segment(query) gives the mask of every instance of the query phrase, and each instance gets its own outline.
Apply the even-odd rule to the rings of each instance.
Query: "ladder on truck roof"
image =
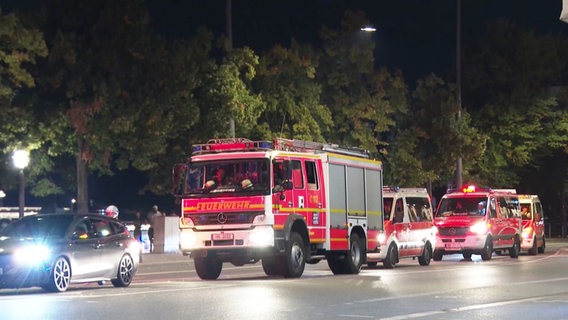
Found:
[[[354,147],[350,147],[340,146],[336,144],[323,143],[319,142],[315,142],[293,139],[275,138],[274,145],[275,149],[284,151],[305,152],[316,152],[320,151],[325,152],[330,152],[338,154],[347,155],[358,157],[369,158],[370,156],[370,151]]]

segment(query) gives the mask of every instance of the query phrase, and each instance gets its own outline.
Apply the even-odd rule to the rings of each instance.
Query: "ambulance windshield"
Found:
[[[227,193],[244,194],[252,194],[267,193],[270,187],[269,172],[269,160],[264,158],[259,159],[242,159],[202,162],[192,162],[187,171],[184,192],[186,194],[210,194],[211,196],[220,195],[226,196]]]
[[[469,197],[457,198],[451,197],[449,198],[443,198],[440,204],[437,212],[435,217],[460,216],[484,216],[487,211],[487,197]]]

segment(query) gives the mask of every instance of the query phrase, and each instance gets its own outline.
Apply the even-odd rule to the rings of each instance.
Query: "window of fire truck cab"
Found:
[[[253,192],[255,193],[268,191],[270,183],[269,178],[268,169],[269,160],[265,158],[259,158],[257,159],[239,159],[218,161],[196,162],[191,162],[186,172],[185,194],[203,194],[234,193]]]

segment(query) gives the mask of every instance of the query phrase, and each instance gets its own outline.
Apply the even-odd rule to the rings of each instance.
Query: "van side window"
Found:
[[[306,171],[307,181],[309,190],[319,190],[319,188],[317,176],[316,163],[312,161],[305,161]]]
[[[404,222],[404,210],[403,203],[402,199],[397,199],[395,206],[395,215],[393,221],[393,223],[400,223]]]
[[[496,202],[495,198],[491,198],[490,203],[490,218],[495,218],[497,217]]]
[[[424,221],[432,221],[432,210],[430,206],[429,202],[427,198],[419,197],[407,197],[406,200],[409,211],[410,220],[411,222]]]

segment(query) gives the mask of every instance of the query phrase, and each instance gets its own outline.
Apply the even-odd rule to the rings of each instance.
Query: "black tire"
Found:
[[[520,253],[520,241],[519,237],[515,237],[513,246],[509,249],[509,254],[511,258],[518,258]]]
[[[541,246],[538,249],[538,253],[543,254],[545,251],[546,245],[544,236],[542,240],[543,241]]]
[[[395,243],[391,243],[391,244],[388,248],[387,254],[384,260],[383,261],[383,266],[388,269],[393,269],[398,261],[398,252],[397,247]]]
[[[528,250],[528,254],[531,255],[537,255],[538,250],[537,246],[537,242],[536,235],[533,239],[533,243],[532,247]]]
[[[360,272],[366,252],[366,249],[361,239],[357,234],[353,233],[350,238],[350,248],[346,257],[345,258],[345,270],[347,274],[357,274]]]
[[[118,267],[117,274],[117,278],[110,280],[114,287],[128,287],[131,283],[135,274],[136,270],[135,270],[133,258],[127,254],[122,257]]]
[[[338,274],[344,274],[346,273],[345,266],[343,261],[344,260],[337,256],[328,256],[326,259],[329,267],[333,274],[337,275]]]
[[[439,250],[434,250],[433,255],[433,257],[432,257],[434,261],[441,261],[443,258],[443,252]]]
[[[485,245],[481,253],[481,257],[483,261],[487,261],[491,260],[493,251],[493,244],[492,239],[491,237],[487,237]]]
[[[470,251],[464,251],[462,254],[463,258],[466,260],[471,260],[472,256],[472,252]]]
[[[427,242],[424,247],[424,249],[422,255],[418,257],[418,261],[421,266],[427,266],[430,264],[432,256],[432,248],[430,243],[428,242]]]
[[[214,280],[218,278],[222,270],[222,261],[218,259],[216,255],[209,252],[206,256],[194,257],[194,265],[197,273],[200,278],[204,280]]]
[[[43,289],[50,292],[63,292],[67,290],[70,284],[72,274],[70,265],[68,261],[64,257],[60,257],[55,260],[53,265],[47,285],[43,286]]]
[[[285,254],[283,258],[283,276],[287,278],[297,278],[302,276],[305,267],[306,261],[306,257],[305,246],[302,238],[297,232],[291,232],[289,241],[287,241],[286,246]]]
[[[267,276],[271,276],[282,275],[281,265],[279,264],[279,260],[275,252],[275,255],[267,256],[262,258],[262,266],[264,271]]]

